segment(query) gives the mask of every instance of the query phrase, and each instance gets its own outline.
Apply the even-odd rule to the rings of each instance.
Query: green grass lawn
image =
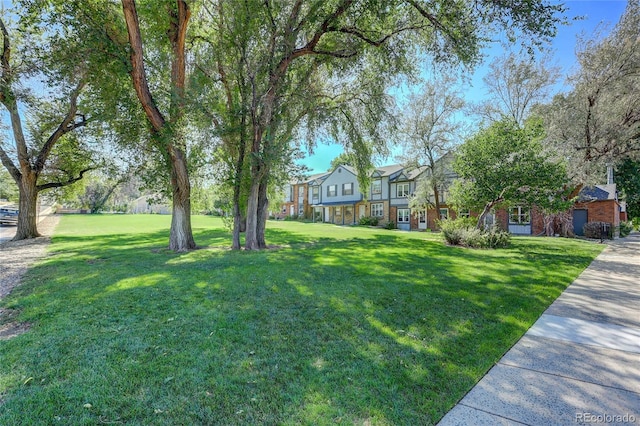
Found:
[[[206,248],[184,254],[168,252],[168,216],[64,216],[50,247],[51,256],[30,270],[23,284],[0,304],[19,312],[17,320],[32,324],[29,332],[0,343],[0,425],[53,424],[174,424],[308,424],[411,425],[436,423],[517,340],[601,250],[603,245],[557,238],[514,238],[511,249],[490,251],[446,247],[436,234],[289,222],[269,222],[266,240],[279,248],[261,252],[230,252],[230,236],[218,218],[193,217],[195,241]]]

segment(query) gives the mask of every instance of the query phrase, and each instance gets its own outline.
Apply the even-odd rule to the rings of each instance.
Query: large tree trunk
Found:
[[[260,191],[260,180],[256,178],[253,178],[251,184],[247,202],[247,216],[246,223],[245,246],[245,250],[256,250],[260,249],[257,233],[258,219],[259,191]]]
[[[121,0],[129,37],[131,66],[130,73],[135,91],[152,128],[152,133],[164,141],[158,144],[158,150],[167,149],[171,165],[171,182],[173,193],[173,213],[170,234],[170,249],[176,251],[185,251],[196,248],[191,226],[190,187],[187,163],[181,131],[182,121],[184,114],[185,64],[185,39],[190,13],[187,3],[183,0],[176,0],[176,10],[169,9],[170,26],[167,34],[172,45],[171,82],[170,119],[168,123],[160,111],[150,91],[144,66],[143,46],[135,0]],[[163,140],[171,137],[170,141]]]
[[[173,201],[169,248],[174,251],[181,252],[195,249],[196,245],[193,237],[191,223],[190,185],[185,156],[181,150],[171,147],[171,178]]]
[[[268,209],[269,203],[267,193],[268,186],[267,185],[267,177],[265,176],[262,181],[259,187],[258,201],[257,218],[257,227],[256,232],[257,240],[259,248],[263,249],[267,248],[265,237],[266,224],[268,217]]]
[[[34,238],[41,236],[37,229],[37,219],[38,215],[37,206],[38,191],[37,186],[37,175],[31,172],[27,172],[22,174],[20,181],[18,182],[19,192],[19,213],[16,233],[12,241]]]

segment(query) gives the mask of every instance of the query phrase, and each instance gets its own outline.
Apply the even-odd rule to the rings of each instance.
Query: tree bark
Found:
[[[260,180],[253,178],[251,184],[247,202],[247,217],[246,222],[245,245],[245,250],[259,250],[260,246],[258,240],[257,232],[258,220],[258,210],[260,186]]]
[[[265,176],[260,184],[259,188],[258,199],[257,218],[256,237],[259,248],[263,249],[267,248],[265,236],[266,223],[268,218],[268,209],[269,203],[267,193],[268,188],[267,181],[267,176]]]
[[[143,46],[138,17],[134,0],[121,0],[125,17],[131,50],[130,60],[131,64],[130,76],[138,98],[150,124],[160,151],[164,150],[169,159],[170,167],[173,204],[169,248],[175,251],[186,251],[196,248],[191,225],[190,186],[187,163],[181,129],[184,106],[185,74],[185,37],[190,14],[189,8],[184,0],[176,0],[177,10],[170,12],[170,29],[168,33],[172,47],[171,80],[172,91],[170,106],[170,125],[168,125],[150,91],[144,66]]]
[[[33,172],[23,172],[18,183],[19,191],[19,209],[16,233],[13,239],[15,241],[39,237],[41,236],[37,229],[37,219],[38,215],[37,206],[38,191],[37,186],[37,174]]]

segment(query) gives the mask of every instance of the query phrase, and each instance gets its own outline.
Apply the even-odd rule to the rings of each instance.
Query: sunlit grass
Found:
[[[309,424],[432,424],[438,421],[503,354],[601,250],[601,245],[563,239],[515,238],[511,249],[494,251],[460,249],[443,245],[437,234],[290,222],[268,222],[267,242],[279,248],[262,252],[234,252],[227,249],[231,237],[218,218],[194,216],[193,229],[200,250],[178,255],[167,251],[169,216],[91,216],[64,216],[50,249],[52,255],[30,271],[24,283],[1,306],[19,311],[18,320],[31,323],[30,332],[0,343],[0,424]]]

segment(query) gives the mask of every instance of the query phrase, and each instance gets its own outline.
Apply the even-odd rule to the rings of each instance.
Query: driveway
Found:
[[[4,225],[0,226],[0,243],[10,240],[15,234],[16,230],[16,226],[11,226]]]
[[[17,226],[13,225],[0,225],[0,243],[8,241],[15,236]],[[39,218],[40,223],[44,218],[52,213],[52,206],[45,205],[41,207]]]

